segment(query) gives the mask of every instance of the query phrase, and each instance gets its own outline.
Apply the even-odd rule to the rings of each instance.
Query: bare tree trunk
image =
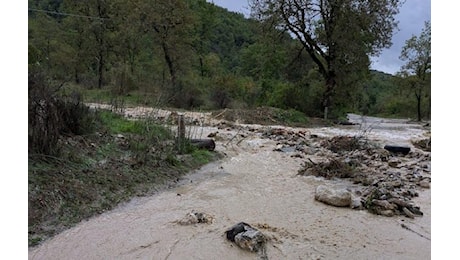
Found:
[[[419,121],[420,122],[422,118],[421,111],[421,94],[416,94],[417,102],[417,121]]]
[[[103,51],[100,49],[98,57],[98,88],[100,89],[102,88],[103,80],[103,76],[104,62]]]
[[[427,117],[430,121],[431,117],[431,94],[428,99],[428,106]]]
[[[336,83],[335,76],[333,72],[329,72],[326,79],[326,89],[323,96],[323,100],[322,103],[324,111],[324,119],[328,119],[328,114],[329,108],[331,104],[331,100]]]
[[[201,56],[199,57],[200,67],[201,77],[204,78],[204,64],[203,59]]]
[[[164,54],[164,56],[168,69],[170,75],[171,89],[169,90],[168,97],[169,102],[177,106],[181,106],[180,101],[179,95],[181,95],[181,90],[178,85],[177,82],[177,70],[172,57],[171,54],[170,50],[168,47],[166,42],[162,42],[162,47]]]

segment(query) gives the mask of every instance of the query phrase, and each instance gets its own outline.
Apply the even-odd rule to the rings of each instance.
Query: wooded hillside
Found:
[[[39,73],[58,85],[64,82],[64,91],[82,93],[87,100],[113,102],[132,102],[140,104],[170,106],[191,109],[213,109],[229,107],[243,108],[261,106],[272,106],[287,109],[296,109],[310,116],[322,116],[322,97],[325,83],[317,67],[302,45],[286,32],[274,28],[273,24],[245,18],[242,14],[234,13],[203,0],[144,1],[98,0],[79,1],[61,0],[29,0],[29,73]],[[348,112],[397,116],[415,116],[415,104],[406,99],[412,94],[390,76],[374,72],[356,75],[353,81],[343,83],[342,87],[335,91],[330,113],[331,117],[342,117]],[[426,104],[430,98],[428,92],[423,100]],[[424,115],[429,115],[427,103]]]

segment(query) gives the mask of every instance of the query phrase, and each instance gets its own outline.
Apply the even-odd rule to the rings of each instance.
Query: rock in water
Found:
[[[322,185],[319,185],[316,190],[315,199],[321,202],[325,203],[329,205],[341,207],[346,207],[350,206],[351,202],[351,194],[349,191],[342,189],[336,189]]]
[[[240,222],[232,227],[226,231],[226,235],[227,239],[237,244],[240,248],[248,250],[252,252],[258,252],[263,258],[265,254],[265,247],[267,239],[260,231],[252,227],[248,223]]]
[[[245,227],[247,226],[250,227],[250,225],[246,223],[242,222],[240,222],[232,227],[228,230],[226,231],[226,235],[227,239],[233,242],[235,242],[235,236],[240,233],[245,231]]]
[[[186,214],[186,216],[182,219],[178,221],[179,224],[184,225],[191,225],[201,223],[212,223],[214,219],[213,216],[210,215],[205,213],[193,211],[193,209],[191,212]]]

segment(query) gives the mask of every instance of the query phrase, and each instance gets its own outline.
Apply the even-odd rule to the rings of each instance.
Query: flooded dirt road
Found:
[[[386,217],[372,214],[366,211],[329,206],[314,200],[316,186],[323,184],[331,184],[349,187],[356,185],[344,180],[326,180],[317,177],[296,175],[304,159],[295,157],[289,152],[273,151],[278,142],[261,136],[265,126],[241,125],[240,128],[229,128],[205,127],[203,135],[217,131],[216,150],[226,155],[224,159],[207,165],[185,177],[178,186],[150,197],[138,198],[111,211],[81,223],[37,247],[29,250],[29,259],[258,259],[257,254],[242,250],[225,239],[225,230],[237,223],[243,221],[257,228],[269,238],[267,245],[267,255],[269,259],[431,259],[431,197],[429,189],[419,190],[419,196],[413,199],[421,208],[425,215],[412,219],[402,216]],[[422,136],[427,132],[417,125],[409,125],[402,121],[381,122],[374,123],[368,134],[369,138],[384,143],[390,142],[410,144],[409,139]],[[300,129],[310,134],[325,136],[344,134],[358,134],[365,126],[354,125],[335,128]],[[215,219],[212,223],[183,226],[176,222],[193,210],[210,214]]]

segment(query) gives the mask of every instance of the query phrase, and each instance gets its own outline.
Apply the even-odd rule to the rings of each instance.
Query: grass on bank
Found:
[[[219,157],[216,153],[207,151],[197,150],[189,145],[185,154],[178,151],[173,134],[167,129],[151,120],[129,120],[108,111],[102,111],[97,114],[95,132],[84,135],[68,135],[59,137],[59,155],[51,156],[29,153],[28,183],[29,193],[29,246],[37,245],[46,239],[70,227],[83,220],[111,209],[135,196],[149,195],[178,181],[181,176],[187,172]]]

